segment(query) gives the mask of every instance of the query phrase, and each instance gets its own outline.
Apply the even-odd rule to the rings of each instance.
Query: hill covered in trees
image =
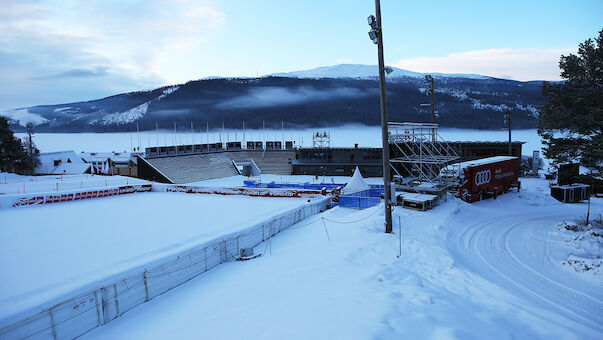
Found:
[[[290,128],[300,126],[315,127],[359,123],[367,125],[378,125],[380,121],[379,90],[377,78],[302,78],[279,76],[269,76],[260,78],[226,78],[197,80],[180,85],[164,87],[149,91],[126,93],[92,101],[54,105],[44,105],[6,111],[1,114],[9,118],[12,128],[22,131],[26,122],[34,122],[37,132],[98,132],[135,131],[137,123],[140,130],[173,129],[175,123],[180,130],[190,127],[191,121],[196,129],[203,128],[209,123],[210,128],[222,127],[241,128],[244,121],[247,128],[259,128],[264,121],[267,127],[280,127],[282,121]],[[546,101],[541,93],[541,82],[522,82],[484,77],[467,77],[435,76],[435,101],[438,114],[437,123],[447,127],[486,129],[503,128],[503,110],[512,110],[514,128],[536,128],[538,108]],[[404,76],[387,80],[387,102],[390,121],[431,122],[431,108],[419,104],[431,102],[425,92],[425,81],[420,77]]]

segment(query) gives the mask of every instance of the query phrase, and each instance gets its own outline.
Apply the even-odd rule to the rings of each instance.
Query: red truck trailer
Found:
[[[519,158],[510,156],[497,156],[487,158],[464,162],[449,165],[441,171],[441,176],[453,177],[457,180],[458,197],[467,202],[471,202],[490,197],[496,198],[499,194],[507,192],[510,188],[514,187],[519,190],[521,184],[518,180],[519,166]]]

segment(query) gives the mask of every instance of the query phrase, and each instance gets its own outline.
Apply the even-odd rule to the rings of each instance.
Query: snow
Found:
[[[560,255],[555,261],[556,264],[560,265],[565,269],[579,274],[582,278],[593,281],[593,283],[601,283],[602,279],[603,251],[600,244],[603,243],[603,225],[600,214],[597,221],[591,217],[589,226],[585,226],[583,221],[563,221],[557,224],[556,232],[552,231],[550,236],[555,246],[563,250],[556,252]]]
[[[294,140],[296,146],[312,147],[312,136],[318,129],[309,128],[297,130],[266,129],[266,131],[254,129],[239,130],[227,128],[224,132],[216,130],[210,130],[209,134],[198,130],[194,133],[187,133],[181,132],[174,135],[173,131],[160,130],[159,133],[152,131],[121,133],[35,133],[34,140],[41,152],[48,152],[74,149],[77,153],[82,151],[89,152],[108,152],[112,151],[123,152],[139,145],[143,151],[146,147],[170,145],[212,143],[222,140],[242,141],[245,134],[245,141],[281,140],[284,134],[285,140]],[[331,135],[331,143],[333,147],[352,147],[356,142],[361,147],[381,147],[381,130],[379,126],[347,125],[343,126],[321,128],[320,131],[329,131]],[[440,128],[439,133],[445,141],[508,141],[508,130],[483,130]],[[531,156],[534,150],[541,150],[543,146],[541,139],[536,129],[512,130],[512,140],[526,142],[522,148],[523,154]],[[26,134],[18,133],[16,135],[23,138]]]
[[[154,339],[173,338],[318,339],[340,338],[351,339],[552,339],[600,339],[603,335],[603,282],[599,275],[588,281],[579,273],[565,269],[560,259],[570,258],[571,252],[556,239],[558,222],[574,218],[585,212],[587,204],[562,204],[550,197],[546,180],[522,178],[522,192],[510,192],[500,197],[470,204],[451,198],[428,212],[420,212],[396,207],[394,212],[395,232],[401,226],[401,256],[397,258],[399,235],[383,233],[383,205],[360,211],[336,208],[301,222],[272,239],[271,251],[251,261],[226,263],[88,333],[84,338],[121,339],[137,338]],[[603,199],[591,199],[591,215],[603,212]],[[267,245],[259,245],[255,251],[263,254]]]
[[[361,191],[370,190],[370,186],[366,182],[362,176],[358,167],[356,168],[353,175],[349,182],[346,184],[342,190],[342,194],[347,195],[353,194]]]
[[[130,123],[135,121],[143,117],[146,113],[148,109],[149,102],[145,102],[129,110],[122,112],[118,112],[109,114],[103,117],[100,124],[107,125],[114,124],[118,125]]]
[[[25,107],[24,109],[17,109],[0,112],[0,116],[4,116],[11,120],[18,121],[21,126],[25,127],[28,123],[32,123],[34,126],[45,123],[49,120],[37,114],[29,112]]]
[[[0,210],[0,268],[3,278],[0,282],[0,319],[76,289],[120,272],[178,252],[229,233],[244,229],[289,209],[305,204],[306,199],[288,198],[253,198],[242,196],[197,195],[180,193],[159,193],[153,192],[78,201],[41,206]]]
[[[80,156],[79,156],[72,151],[58,151],[60,152],[40,153],[39,157],[40,164],[35,168],[35,173],[42,174],[83,174],[90,168],[90,164],[85,163]]]
[[[437,198],[437,196],[436,195],[413,193],[404,192],[399,194],[399,196],[402,196],[404,200],[419,202],[426,202],[431,201]]]
[[[515,159],[518,157],[508,156],[492,156],[494,157],[489,157],[480,159],[456,163],[454,165],[458,166],[462,169],[469,167],[479,166],[481,165],[488,164],[505,161],[508,160]]]
[[[270,74],[266,76],[300,78],[359,78],[363,79],[372,78],[378,78],[379,74],[377,65],[347,64],[339,64],[339,65],[320,67],[313,69],[289,72]],[[482,79],[487,79],[491,77],[472,74],[454,74],[432,73],[422,73],[414,72],[394,67],[391,67],[394,71],[387,75],[386,79],[390,80],[396,78],[408,77],[415,78],[419,78],[423,79],[425,75],[430,74],[435,77]]]
[[[168,95],[173,93],[179,89],[179,86],[172,86],[166,88],[158,98],[157,96],[157,101],[160,101]]]
[[[0,195],[7,194],[18,194],[43,193],[57,191],[84,189],[100,189],[124,185],[141,184],[151,183],[150,182],[136,178],[121,176],[106,176],[90,174],[72,175],[23,176],[9,173],[4,173],[0,172]]]

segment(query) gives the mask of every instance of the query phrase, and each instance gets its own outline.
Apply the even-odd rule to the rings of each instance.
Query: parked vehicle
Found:
[[[495,198],[499,195],[506,192],[511,188],[520,188],[520,182],[518,181],[519,167],[519,158],[510,156],[497,156],[458,163],[449,165],[440,172],[440,176],[455,180],[457,184],[457,195],[463,200],[467,202],[471,202],[491,197]]]

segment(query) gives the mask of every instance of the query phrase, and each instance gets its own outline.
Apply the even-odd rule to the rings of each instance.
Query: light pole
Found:
[[[385,79],[385,72],[383,48],[382,26],[380,6],[380,0],[375,0],[375,10],[376,18],[372,14],[368,18],[368,23],[372,29],[368,33],[371,40],[378,46],[379,79],[380,91],[381,120],[382,136],[382,151],[383,169],[384,191],[385,221],[385,233],[392,233],[392,213],[390,196],[391,192],[391,182],[389,164],[389,152],[388,125],[386,106]]]
[[[434,86],[434,78],[430,75],[426,75],[425,78],[427,82],[427,94],[431,96],[431,110],[432,108],[431,123],[435,125],[435,102],[434,95],[435,91]]]
[[[512,148],[511,129],[511,112],[510,110],[506,110],[504,116],[505,122],[508,126],[508,152],[509,156],[512,156]]]

